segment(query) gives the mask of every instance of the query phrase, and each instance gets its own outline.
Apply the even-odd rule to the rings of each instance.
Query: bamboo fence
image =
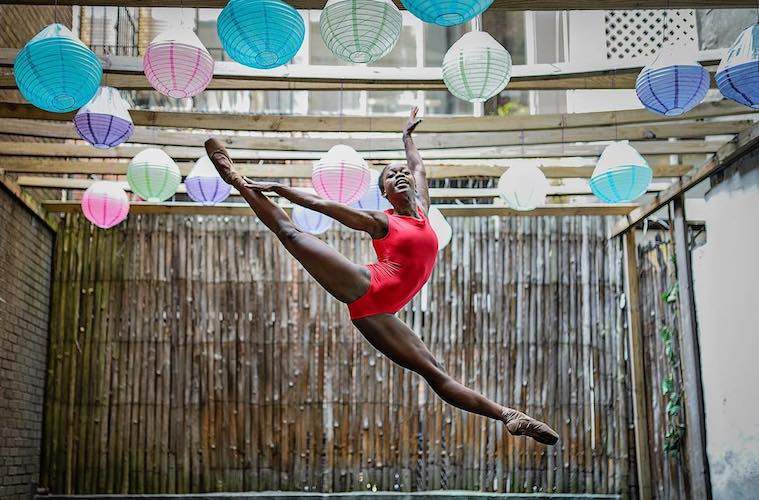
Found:
[[[321,290],[255,219],[172,216],[135,216],[111,231],[94,230],[80,215],[68,214],[59,231],[54,281],[41,484],[55,493],[173,493],[264,490],[317,491],[404,491],[446,489],[521,492],[635,493],[635,468],[623,292],[622,255],[619,241],[605,238],[614,219],[583,217],[547,218],[451,218],[454,239],[442,253],[429,284],[400,315],[423,339],[451,375],[496,400],[524,410],[555,425],[562,438],[556,447],[545,447],[506,434],[502,424],[445,405],[418,376],[393,365],[374,350],[349,323],[346,308]],[[368,238],[347,230],[331,230],[324,238],[352,259],[370,261]]]

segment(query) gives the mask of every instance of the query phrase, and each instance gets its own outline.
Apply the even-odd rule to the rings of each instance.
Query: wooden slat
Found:
[[[405,123],[404,117],[306,116],[154,111],[132,110],[130,114],[135,125],[180,128],[196,128],[216,130],[259,131],[270,132],[400,132]],[[655,114],[645,109],[563,114],[471,117],[427,117],[419,126],[418,133],[481,132],[497,132],[539,130],[563,128],[617,126],[646,123],[668,122],[670,118]],[[699,119],[722,116],[747,115],[758,112],[729,100],[723,100],[703,103],[681,117],[681,119]],[[27,104],[1,102],[0,107],[0,118],[36,119],[53,121],[72,120],[74,113],[51,113]]]
[[[701,138],[707,136],[736,134],[754,123],[749,120],[707,122],[680,122],[621,126],[616,129],[608,126],[582,128],[509,132],[452,133],[444,134],[421,134],[414,140],[420,149],[458,148],[583,142],[610,140],[652,140],[670,138]],[[383,134],[379,137],[356,137],[349,135],[340,138],[308,137],[293,137],[288,132],[264,137],[252,137],[236,135],[214,135],[229,148],[256,149],[284,151],[327,151],[338,142],[352,147],[358,151],[388,151],[401,150],[403,146],[400,139]],[[51,122],[17,119],[0,120],[0,134],[7,134],[60,139],[81,139],[71,122]],[[153,144],[164,146],[199,146],[206,138],[209,132],[191,131],[174,132],[160,128],[137,126],[128,143]]]
[[[127,161],[99,160],[65,160],[8,156],[0,158],[0,169],[10,173],[31,174],[84,174],[107,175],[126,175],[128,165]],[[437,179],[471,177],[500,177],[509,167],[496,161],[489,163],[467,163],[463,162],[455,164],[439,164],[426,162],[427,175],[428,179]],[[237,163],[236,168],[243,175],[255,178],[292,178],[305,179],[311,177],[312,163],[299,162],[290,164],[263,164]],[[569,166],[543,165],[541,169],[547,178],[590,178],[594,169],[594,165]],[[678,177],[691,170],[692,165],[669,165],[660,161],[650,161],[655,177],[662,178]],[[190,162],[179,162],[178,165],[183,176],[187,176],[194,165]],[[381,166],[373,165],[374,170],[381,170]]]
[[[269,70],[258,70],[244,66],[232,61],[217,61],[214,70],[214,78],[207,89],[214,90],[344,90],[445,90],[440,67],[418,68],[403,68],[356,66],[289,65]],[[633,89],[638,74],[654,57],[643,57],[628,61],[612,61],[602,65],[594,63],[565,63],[514,65],[508,89],[513,90],[627,89]],[[125,90],[153,90],[143,73],[143,58],[127,56],[111,56],[102,60],[105,70],[102,84]],[[713,74],[723,54],[722,49],[699,52],[699,62]],[[0,48],[0,67],[11,67],[18,51],[13,48]],[[12,89],[16,87],[15,80],[9,75],[0,78],[0,88]]]
[[[674,198],[674,243],[677,271],[680,328],[679,335],[681,366],[684,394],[687,431],[685,435],[686,462],[689,473],[689,495],[694,498],[711,499],[710,470],[707,456],[704,400],[701,367],[701,361],[694,293],[689,232],[685,209],[685,198],[682,194]]]
[[[759,145],[759,125],[754,124],[719,149],[714,156],[701,166],[692,170],[683,176],[668,189],[660,193],[651,201],[634,210],[616,225],[612,231],[612,238],[629,230],[647,217],[672,200],[710,176],[722,170],[743,156],[753,152]]]
[[[755,4],[748,0],[729,0],[725,3],[712,0],[606,0],[601,4],[587,0],[572,0],[568,2],[557,0],[538,0],[534,1],[520,0],[495,0],[490,8],[495,9],[519,11],[526,10],[595,10],[603,8],[609,10],[618,9],[703,8],[750,8]],[[58,1],[50,0],[0,0],[0,4],[57,5],[78,5],[152,7],[187,7],[210,8],[223,8],[229,0],[62,0]],[[298,9],[322,9],[326,1],[321,0],[290,0],[286,2]],[[393,0],[400,9],[404,8],[400,0]]]
[[[648,416],[648,406],[646,398],[646,389],[644,352],[641,322],[639,279],[637,257],[636,236],[634,230],[625,234],[624,243],[625,271],[625,291],[628,326],[628,341],[630,356],[630,370],[632,381],[633,419],[639,496],[640,500],[648,500],[652,498],[653,492],[651,478],[649,445],[647,436]]]
[[[15,181],[19,186],[33,188],[45,188],[83,190],[97,181],[88,179],[76,179],[55,177],[21,176]],[[500,194],[497,188],[430,188],[430,197],[434,199],[460,199],[483,198],[498,198]],[[550,186],[547,196],[559,196],[592,195],[591,189],[584,183],[571,183],[570,185]],[[653,183],[648,187],[648,192],[658,192],[666,189],[669,183]],[[180,184],[176,193],[183,194],[187,192],[185,184]],[[123,189],[131,191],[129,183],[121,180],[120,184]],[[314,189],[306,188],[296,188],[313,194]],[[232,196],[240,194],[234,187],[231,192]]]
[[[607,144],[561,145],[538,145],[479,148],[431,149],[423,151],[422,156],[426,160],[497,159],[583,157],[600,155]],[[142,146],[124,145],[109,149],[98,149],[86,144],[35,143],[25,142],[0,142],[0,155],[78,158],[131,158],[146,148]],[[679,141],[631,141],[630,145],[643,155],[696,154],[708,154],[716,152],[725,141],[681,140]],[[325,152],[311,151],[276,151],[229,149],[230,156],[236,160],[253,160],[257,161],[276,160],[280,161],[295,160],[317,160],[324,156]],[[161,149],[174,159],[196,159],[206,154],[204,147],[168,146]],[[365,151],[361,155],[368,160],[405,161],[405,154],[400,151]]]
[[[550,216],[595,215],[619,215],[629,212],[637,205],[631,204],[584,204],[562,205],[557,204],[544,206],[531,211],[517,211],[504,206],[490,205],[436,205],[444,215],[462,217],[503,216],[521,217]],[[191,202],[149,203],[138,202],[131,203],[130,214],[168,214],[234,216],[255,216],[247,204],[227,203],[211,206],[206,206]],[[50,213],[67,213],[78,212],[82,209],[79,201],[65,201],[50,200],[42,202],[42,206]],[[286,209],[290,209],[290,205],[281,205]]]

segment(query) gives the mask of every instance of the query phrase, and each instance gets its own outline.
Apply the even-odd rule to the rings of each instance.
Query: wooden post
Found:
[[[674,198],[674,242],[679,290],[680,346],[686,422],[685,444],[690,490],[690,496],[694,498],[711,499],[710,473],[706,450],[706,437],[700,351],[693,288],[691,256],[688,241],[688,233],[684,197],[681,195]]]
[[[625,276],[625,291],[627,303],[629,345],[632,381],[633,403],[633,413],[639,498],[645,500],[653,498],[651,479],[650,460],[648,434],[648,403],[646,397],[643,344],[640,314],[639,279],[635,230],[631,229],[624,234]]]

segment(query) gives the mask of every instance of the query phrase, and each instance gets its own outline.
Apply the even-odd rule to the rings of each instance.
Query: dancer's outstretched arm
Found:
[[[426,171],[420,154],[412,138],[412,133],[423,120],[418,118],[417,119],[418,107],[414,106],[411,111],[408,121],[403,131],[403,140],[407,164],[413,175],[415,180],[417,196],[425,213],[430,205],[428,186],[426,175]]]
[[[304,191],[273,182],[262,182],[247,180],[246,186],[259,191],[274,193],[287,199],[293,203],[324,214],[336,220],[342,224],[352,229],[367,232],[373,239],[383,238],[387,233],[388,223],[387,214],[377,211],[359,210],[346,205],[322,198]]]

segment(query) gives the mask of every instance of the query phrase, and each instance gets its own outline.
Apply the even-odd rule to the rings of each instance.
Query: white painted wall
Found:
[[[707,230],[707,244],[693,251],[694,284],[700,340],[707,432],[707,448],[715,500],[759,499],[759,168],[754,168],[750,173],[733,176],[707,193],[703,214]]]

